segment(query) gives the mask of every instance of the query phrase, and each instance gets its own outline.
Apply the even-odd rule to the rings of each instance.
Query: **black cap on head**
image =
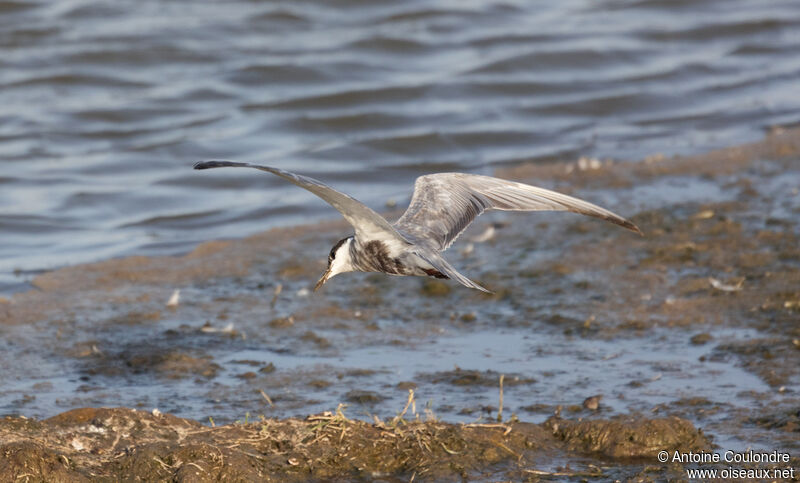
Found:
[[[329,263],[333,260],[335,259],[335,255],[337,250],[348,240],[354,237],[350,236],[342,239],[337,242],[332,248],[329,255],[328,260]]]

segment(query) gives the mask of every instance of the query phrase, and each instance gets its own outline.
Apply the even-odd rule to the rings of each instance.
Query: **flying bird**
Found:
[[[315,179],[273,167],[230,161],[213,160],[196,163],[193,168],[199,170],[223,167],[247,167],[269,172],[313,193],[334,207],[354,229],[354,234],[338,241],[330,251],[326,270],[315,286],[315,291],[337,274],[354,271],[377,272],[402,276],[424,276],[455,280],[467,287],[490,293],[490,291],[462,275],[443,258],[441,253],[447,249],[477,216],[488,210],[519,211],[569,211],[606,220],[641,234],[639,228],[630,221],[594,204],[543,188],[487,176],[462,173],[441,173],[425,175],[416,179],[409,207],[395,223],[391,224],[383,217],[353,197],[338,191]]]

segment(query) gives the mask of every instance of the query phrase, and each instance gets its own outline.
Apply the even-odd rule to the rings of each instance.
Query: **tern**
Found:
[[[340,192],[315,179],[273,167],[222,160],[211,160],[196,163],[193,168],[199,170],[224,167],[247,167],[269,172],[313,193],[334,207],[354,229],[354,234],[338,241],[330,251],[326,270],[315,286],[315,291],[333,277],[341,273],[356,271],[377,272],[401,276],[424,276],[455,280],[467,287],[489,293],[491,292],[460,273],[445,260],[441,255],[471,223],[476,217],[488,210],[519,211],[568,211],[603,219],[638,233],[643,234],[636,225],[615,213],[583,200],[539,187],[487,176],[462,173],[439,173],[417,177],[409,206],[403,215],[393,224],[364,204],[349,195]]]

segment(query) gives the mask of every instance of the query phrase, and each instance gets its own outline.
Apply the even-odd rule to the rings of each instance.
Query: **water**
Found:
[[[63,0],[59,1],[7,0],[0,3],[0,293],[20,292],[35,273],[56,267],[129,254],[183,253],[202,240],[243,236],[273,226],[331,217],[331,209],[310,195],[271,177],[239,172],[196,173],[189,169],[195,160],[218,157],[265,162],[317,176],[379,208],[389,199],[403,203],[414,177],[433,170],[457,170],[490,173],[495,166],[589,156],[634,159],[650,154],[695,152],[758,138],[767,126],[800,121],[800,4],[795,1],[669,1],[665,0],[526,2],[519,1],[359,2],[219,2]]]
[[[64,370],[32,353],[4,370],[9,391],[0,399],[0,409],[9,412],[24,407],[26,414],[52,415],[61,411],[65,405],[116,405],[149,409],[153,407],[203,421],[211,416],[218,422],[232,421],[254,411],[272,416],[298,416],[330,410],[353,390],[369,391],[386,399],[375,405],[350,404],[352,415],[390,417],[401,410],[409,394],[397,385],[405,381],[419,381],[416,393],[419,414],[429,402],[435,415],[447,421],[471,422],[490,416],[478,408],[497,408],[499,381],[489,378],[486,384],[449,384],[442,382],[442,375],[464,365],[463,370],[488,367],[494,372],[506,374],[504,396],[506,413],[519,413],[523,420],[539,422],[551,415],[556,405],[572,406],[592,394],[602,394],[603,415],[649,412],[659,404],[681,398],[703,398],[720,405],[737,400],[743,388],[766,393],[770,388],[755,375],[727,362],[701,360],[714,352],[712,347],[686,346],[684,334],[660,330],[626,344],[615,341],[591,340],[515,330],[478,331],[469,333],[448,332],[411,347],[390,347],[379,345],[326,352],[309,351],[286,353],[258,348],[231,350],[230,346],[215,351],[216,360],[223,368],[212,383],[188,379],[159,380],[140,376],[89,378],[57,375]],[[718,332],[720,342],[741,341],[758,334],[753,330],[731,329]],[[273,364],[277,371],[242,380],[240,373]],[[277,404],[269,408],[257,389],[265,388]],[[330,385],[318,388],[308,382],[323,379]],[[530,381],[515,385],[515,374]],[[728,414],[724,412],[713,419],[724,421]]]

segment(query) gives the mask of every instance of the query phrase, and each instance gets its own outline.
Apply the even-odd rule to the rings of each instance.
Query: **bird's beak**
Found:
[[[325,284],[329,277],[331,272],[330,267],[328,267],[325,272],[320,279],[319,279],[314,288],[314,292],[316,292],[321,286]]]

